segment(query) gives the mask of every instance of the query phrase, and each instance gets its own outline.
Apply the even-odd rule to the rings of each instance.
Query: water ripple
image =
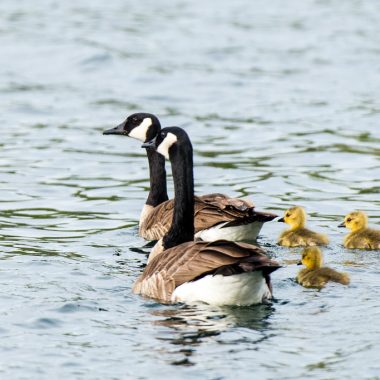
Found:
[[[260,0],[195,4],[189,1],[159,2],[85,1],[78,4],[35,1],[32,8],[12,1],[1,1],[0,114],[2,129],[0,168],[0,264],[0,335],[4,338],[1,349],[0,374],[5,378],[51,378],[56,376],[81,379],[100,378],[161,378],[212,379],[249,378],[318,379],[377,379],[380,369],[377,360],[378,323],[379,315],[378,253],[344,249],[342,243],[345,232],[337,227],[347,211],[365,209],[373,226],[379,225],[379,94],[378,2],[312,0],[284,5],[277,0],[268,5]],[[164,126],[179,125],[188,131],[194,144],[196,193],[220,192],[252,198],[258,209],[281,212],[292,204],[304,204],[310,216],[309,227],[330,234],[331,245],[324,249],[326,264],[349,273],[353,283],[347,288],[334,284],[320,291],[302,288],[294,282],[300,251],[276,246],[276,238],[285,226],[279,223],[269,223],[258,240],[284,267],[272,275],[275,298],[273,304],[244,308],[214,308],[206,306],[161,305],[132,295],[131,286],[144,266],[151,246],[137,236],[139,215],[149,186],[145,153],[136,140],[100,134],[121,122],[129,113],[141,111],[157,113]],[[170,194],[173,187],[168,164]]]

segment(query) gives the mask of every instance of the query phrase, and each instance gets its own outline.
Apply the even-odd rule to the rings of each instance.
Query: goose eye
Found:
[[[166,135],[165,132],[162,132],[161,135],[162,138],[164,139]]]

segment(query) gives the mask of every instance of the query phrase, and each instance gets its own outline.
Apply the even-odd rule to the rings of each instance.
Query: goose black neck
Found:
[[[150,191],[146,203],[148,205],[155,207],[169,199],[168,198],[166,179],[165,158],[152,149],[146,149],[149,164],[150,180]]]
[[[163,239],[164,250],[194,239],[194,193],[193,170],[193,155],[191,141],[185,141],[179,146],[172,146],[170,153],[170,159],[172,166],[172,171],[175,193],[173,221],[170,229]]]

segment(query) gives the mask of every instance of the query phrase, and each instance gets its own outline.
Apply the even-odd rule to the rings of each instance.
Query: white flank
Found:
[[[238,226],[221,228],[227,223],[223,223],[211,228],[199,231],[195,235],[196,238],[199,238],[205,241],[213,241],[222,239],[226,240],[235,241],[248,241],[256,239],[262,227],[263,222],[254,222],[247,224]]]
[[[217,275],[208,275],[196,281],[185,283],[176,288],[172,295],[171,302],[179,302],[190,303],[203,302],[214,306],[232,305],[245,306],[262,303],[263,301],[271,298],[271,294],[263,276],[261,271],[238,274],[229,276]]]
[[[172,145],[177,141],[177,136],[172,133],[169,132],[164,139],[160,144],[157,149],[157,152],[161,154],[167,159],[169,159],[169,150]]]
[[[143,142],[147,141],[146,140],[147,133],[148,129],[152,124],[152,119],[150,118],[144,118],[140,125],[131,130],[131,132],[129,134],[130,137],[137,139]]]

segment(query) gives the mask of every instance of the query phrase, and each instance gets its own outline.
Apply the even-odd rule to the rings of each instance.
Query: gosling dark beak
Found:
[[[279,220],[278,218],[278,222],[285,222],[284,218],[280,218]]]
[[[124,130],[125,122],[125,121],[123,122],[117,126],[113,128],[107,130],[103,132],[103,135],[128,135],[128,133]]]
[[[346,226],[345,227],[345,222],[343,222],[337,226],[340,228],[345,228]]]
[[[302,261],[300,261],[296,264],[298,265],[302,265]]]
[[[144,148],[152,149],[156,149],[156,140],[157,136],[155,137],[151,140],[143,143],[141,147]]]

